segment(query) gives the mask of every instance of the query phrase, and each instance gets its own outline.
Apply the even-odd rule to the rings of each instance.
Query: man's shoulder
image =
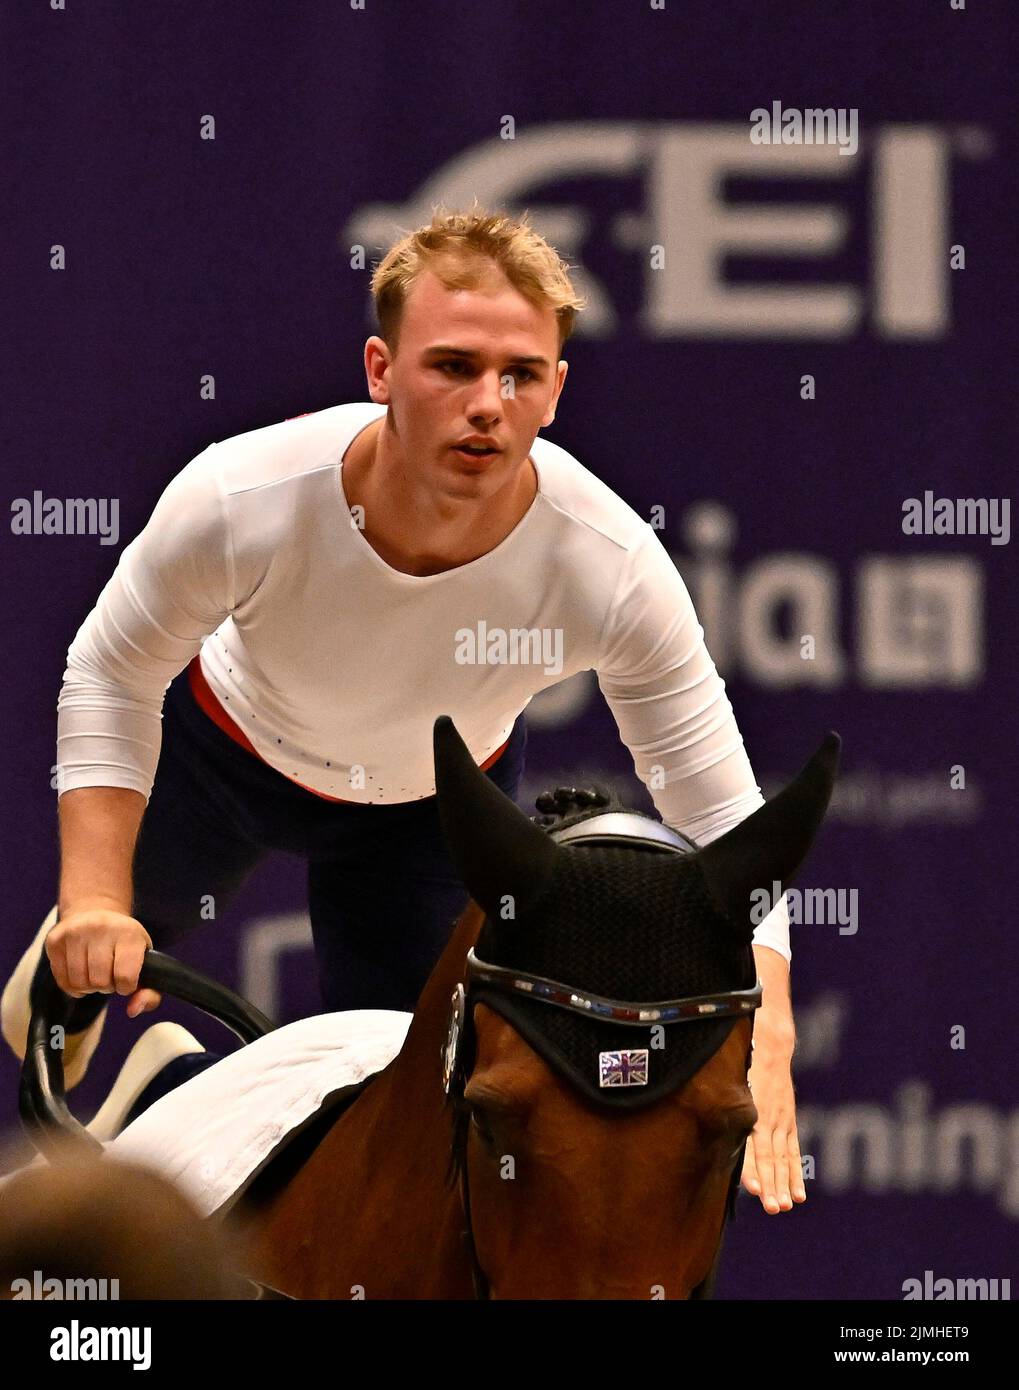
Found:
[[[387,408],[370,401],[346,403],[303,414],[232,436],[217,442],[209,452],[209,464],[218,471],[225,491],[238,492],[279,482],[338,463],[355,435]]]
[[[647,522],[607,484],[587,468],[569,451],[547,439],[537,437],[530,452],[539,472],[542,496],[559,514],[565,526],[585,527],[625,550],[632,550],[647,534]]]

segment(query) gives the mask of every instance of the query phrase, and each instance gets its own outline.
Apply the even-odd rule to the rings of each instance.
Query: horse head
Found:
[[[576,814],[531,820],[480,771],[448,716],[434,724],[437,800],[444,835],[459,874],[485,918],[452,1001],[443,1080],[454,1111],[451,1178],[459,1179],[477,1293],[502,1298],[685,1298],[698,1295],[714,1266],[756,1111],[747,1085],[753,1012],[761,1000],[752,949],[754,895],[787,887],[819,830],[837,773],[840,739],[830,733],[801,772],[782,792],[727,834],[702,849],[650,817],[614,809],[594,794]]]

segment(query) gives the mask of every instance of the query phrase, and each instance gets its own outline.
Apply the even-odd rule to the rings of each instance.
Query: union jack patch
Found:
[[[599,1087],[648,1085],[648,1058],[649,1054],[647,1049],[630,1049],[621,1051],[599,1052]]]

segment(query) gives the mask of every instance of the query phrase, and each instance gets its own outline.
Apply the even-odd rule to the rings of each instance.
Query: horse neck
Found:
[[[392,1087],[401,1090],[406,1086],[409,1094],[435,1095],[440,1111],[442,1106],[440,1051],[447,1032],[452,994],[457,984],[464,980],[465,959],[468,951],[476,942],[485,913],[472,901],[458,920],[447,946],[431,974],[419,999],[401,1052],[386,1073]],[[420,1084],[421,1092],[409,1091],[412,1084]]]
[[[472,902],[458,920],[446,948],[425,985],[400,1053],[335,1124],[305,1167],[299,1217],[289,1207],[284,1214],[285,1239],[289,1246],[299,1245],[306,1226],[307,1248],[315,1247],[322,1254],[322,1266],[300,1290],[304,1297],[348,1297],[348,1285],[359,1281],[382,1297],[472,1297],[470,1270],[462,1240],[463,1220],[459,1190],[445,1185],[451,1138],[451,1121],[442,1087],[440,1053],[446,1036],[451,994],[463,976],[465,956],[484,922],[484,913]],[[382,1250],[374,1226],[400,1232],[397,1243],[386,1241]],[[338,1267],[325,1251],[347,1250]]]

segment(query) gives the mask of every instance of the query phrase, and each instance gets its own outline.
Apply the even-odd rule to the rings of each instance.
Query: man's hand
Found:
[[[145,953],[152,945],[151,938],[141,923],[124,912],[99,906],[91,906],[71,910],[59,920],[44,940],[56,984],[66,993],[77,999],[95,992],[130,995],[126,1011],[132,1017],[155,1008],[161,1001],[161,994],[149,989],[139,989],[137,984]]]
[[[764,991],[762,1004],[754,1022],[754,1046],[748,1084],[759,1116],[747,1144],[742,1174],[742,1186],[753,1195],[760,1197],[764,1209],[771,1214],[791,1210],[794,1202],[803,1203],[806,1199],[797,1134],[791,1064],[795,1041],[795,1031],[789,997],[788,966],[784,958],[771,948],[754,946],[754,956]]]

